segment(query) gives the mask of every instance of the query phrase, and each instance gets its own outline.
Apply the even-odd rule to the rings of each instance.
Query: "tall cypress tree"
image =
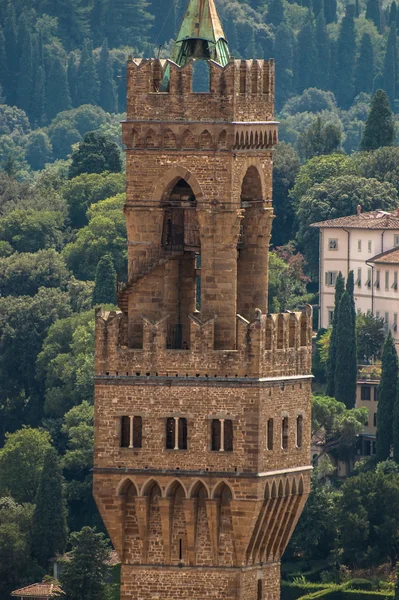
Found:
[[[315,86],[315,79],[316,73],[314,68],[317,63],[317,55],[315,31],[313,16],[311,11],[309,9],[307,18],[303,27],[298,34],[297,45],[297,74],[296,78],[297,84],[297,90],[300,94],[305,89]]]
[[[381,32],[381,17],[380,0],[367,0],[366,13],[366,18],[372,21],[375,25],[378,31]]]
[[[390,27],[390,30],[387,42],[384,64],[383,75],[383,87],[392,105],[393,105],[397,94],[398,84],[398,60],[397,39],[396,22],[393,22]]]
[[[335,398],[339,401],[344,403],[348,409],[354,408],[356,400],[357,362],[356,357],[356,348],[355,325],[352,310],[352,302],[349,294],[346,290],[342,295],[339,305],[338,312],[338,318],[336,336],[336,356],[335,379]]]
[[[324,14],[326,22],[326,24],[335,23],[337,20],[337,0],[324,0]]]
[[[32,97],[31,107],[30,112],[31,120],[34,125],[38,127],[42,126],[46,122],[45,105],[45,77],[44,68],[40,65],[37,70],[35,80],[34,91]]]
[[[71,103],[66,71],[64,63],[58,55],[54,55],[48,77],[46,93],[46,114],[48,119],[51,120],[60,112],[71,109]]]
[[[0,83],[5,93],[7,93],[8,73],[7,61],[5,45],[5,39],[3,31],[0,26]]]
[[[17,31],[15,13],[12,2],[9,2],[7,9],[7,13],[4,30],[5,42],[5,48],[7,60],[8,78],[6,89],[7,102],[12,105],[14,105],[16,100],[17,78],[18,70],[18,58],[19,54],[18,49]]]
[[[371,93],[373,88],[375,70],[374,59],[374,51],[370,33],[366,33],[362,35],[358,59],[356,64],[355,75],[355,96],[362,92]]]
[[[317,22],[317,17],[322,13],[324,17],[324,0],[313,0],[313,10],[314,16]]]
[[[335,389],[335,379],[336,357],[336,338],[338,318],[338,311],[341,298],[345,290],[345,283],[341,272],[340,271],[336,279],[335,290],[334,314],[330,342],[327,366],[327,383],[326,394],[331,397],[334,397]]]
[[[325,19],[323,10],[318,15],[316,22],[316,30],[315,34],[316,38],[316,44],[318,61],[317,66],[317,87],[320,89],[328,89],[330,56],[329,38],[327,32]]]
[[[111,62],[111,59],[108,47],[108,41],[104,40],[101,50],[99,62],[100,95],[100,106],[107,112],[113,113],[117,112],[117,101],[116,84],[114,78],[114,74]]]
[[[398,357],[393,338],[391,332],[389,332],[384,344],[382,355],[381,376],[378,392],[377,427],[376,442],[376,456],[378,463],[389,458],[393,439],[393,429],[394,409],[397,396],[398,386]]]
[[[70,53],[68,61],[67,72],[67,76],[72,106],[74,107],[78,106],[78,94],[77,90],[78,82],[78,63],[76,57],[74,53]]]
[[[283,23],[276,29],[275,36],[274,56],[276,57],[276,69],[279,74],[279,84],[276,89],[276,104],[280,109],[291,94],[293,89],[293,73],[294,51],[294,35],[292,30],[287,23]]]
[[[352,318],[354,325],[356,322],[356,310],[355,306],[354,289],[354,272],[355,271],[351,270],[348,275],[346,286],[346,291],[349,295],[351,303],[351,308]],[[355,345],[356,343],[356,338],[355,340]]]
[[[277,27],[283,23],[285,18],[284,10],[284,6],[282,0],[271,0],[268,7],[267,21]]]
[[[97,105],[99,97],[99,81],[93,54],[93,48],[91,40],[87,39],[84,44],[83,50],[81,56],[78,73],[77,92],[77,97],[78,105],[87,104]]]
[[[342,20],[340,28],[337,46],[337,70],[336,93],[337,101],[340,106],[347,109],[352,103],[354,96],[354,73],[356,50],[356,40],[354,16],[354,9],[353,5],[347,5],[346,12]]]
[[[374,150],[380,147],[389,146],[393,144],[395,134],[393,117],[388,98],[386,94],[383,90],[377,90],[372,99],[371,106],[364,130],[360,146],[362,151]]]
[[[55,449],[51,448],[46,454],[37,492],[35,511],[33,516],[32,535],[32,541],[33,553],[41,566],[47,568],[49,559],[64,552],[67,542],[67,532],[65,503],[63,493],[63,485],[61,469],[58,463],[58,457]]]
[[[26,17],[22,15],[19,22],[18,43],[20,49],[19,68],[17,91],[17,105],[22,108],[28,115],[33,91],[33,73],[32,50],[32,43],[30,29],[27,22]]]
[[[396,0],[393,0],[390,7],[389,17],[388,21],[389,27],[392,23],[396,23],[397,15],[397,5],[395,1]]]
[[[96,271],[95,284],[92,301],[93,306],[101,304],[117,304],[116,293],[116,273],[111,255],[104,255],[98,263]]]

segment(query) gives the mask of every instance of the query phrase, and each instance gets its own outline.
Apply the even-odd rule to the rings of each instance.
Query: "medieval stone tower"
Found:
[[[171,60],[128,60],[127,120],[123,125],[123,140],[127,148],[127,197],[125,209],[128,237],[128,283],[119,287],[119,312],[96,312],[96,364],[94,494],[106,527],[122,562],[121,600],[221,600],[276,600],[279,596],[280,577],[279,562],[307,498],[310,477],[311,311],[268,315],[268,251],[272,221],[272,147],[277,141],[277,124],[274,120],[274,61],[232,59],[212,0],[190,0]]]

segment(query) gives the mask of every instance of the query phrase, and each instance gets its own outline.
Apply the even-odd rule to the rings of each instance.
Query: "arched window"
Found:
[[[300,414],[297,418],[297,423],[296,440],[296,444],[298,448],[302,448],[303,440],[303,418]]]
[[[231,420],[227,419],[213,419],[211,425],[211,447],[212,451],[233,451],[233,424]]]
[[[271,418],[267,420],[266,438],[266,442],[267,450],[273,450],[273,444],[274,426],[274,422],[272,418]]]
[[[281,444],[283,449],[288,449],[288,438],[289,434],[288,423],[288,417],[283,417],[282,422],[282,427],[281,434],[282,440]]]
[[[120,446],[123,448],[134,448],[132,449],[142,448],[142,417],[138,416],[123,416],[121,419],[121,425]]]
[[[187,419],[178,417],[171,417],[166,419],[166,449],[173,450],[187,450]]]

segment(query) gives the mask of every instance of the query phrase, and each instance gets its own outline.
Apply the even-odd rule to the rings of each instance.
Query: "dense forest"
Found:
[[[0,597],[49,573],[51,558],[72,548],[72,557],[61,582],[69,600],[85,597],[111,598],[117,586],[110,585],[106,564],[109,549],[92,495],[94,305],[115,305],[116,279],[126,272],[126,232],[123,212],[125,181],[120,125],[125,108],[125,64],[128,56],[168,56],[187,1],[181,0],[0,0]],[[280,142],[274,150],[274,211],[269,288],[270,312],[296,309],[309,302],[317,306],[318,234],[308,226],[313,222],[354,213],[358,204],[365,210],[396,208],[399,204],[399,149],[396,145],[399,90],[397,34],[399,11],[395,1],[388,5],[376,0],[355,0],[347,5],[338,0],[304,0],[300,3],[283,0],[217,0],[231,52],[236,58],[276,58],[276,111],[280,124]],[[336,482],[326,455],[316,467],[311,496],[284,562],[299,575],[316,569],[324,581],[343,582],[355,569],[391,568],[399,554],[399,471],[387,452],[377,465],[370,458],[346,483]],[[319,394],[313,398],[313,434],[323,431],[328,449],[347,460],[355,453],[356,438],[364,424],[364,415],[347,402],[323,395],[328,377],[331,330],[319,333],[313,369]],[[386,332],[381,321],[359,314],[353,324],[356,361],[380,361]],[[85,590],[76,587],[78,565],[85,560],[99,567]],[[374,585],[389,592],[394,585],[377,581]]]

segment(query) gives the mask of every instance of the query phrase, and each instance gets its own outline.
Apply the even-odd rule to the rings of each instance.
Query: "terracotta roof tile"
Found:
[[[316,228],[340,228],[344,227],[348,228],[367,229],[374,229],[378,230],[383,229],[399,229],[399,212],[390,213],[388,212],[378,210],[347,216],[341,217],[311,224],[310,226]]]
[[[367,261],[370,262],[380,264],[399,264],[399,247],[389,250],[374,257]]]
[[[37,583],[12,592],[10,596],[19,597],[53,597],[57,593],[62,592],[61,588],[51,583]]]

